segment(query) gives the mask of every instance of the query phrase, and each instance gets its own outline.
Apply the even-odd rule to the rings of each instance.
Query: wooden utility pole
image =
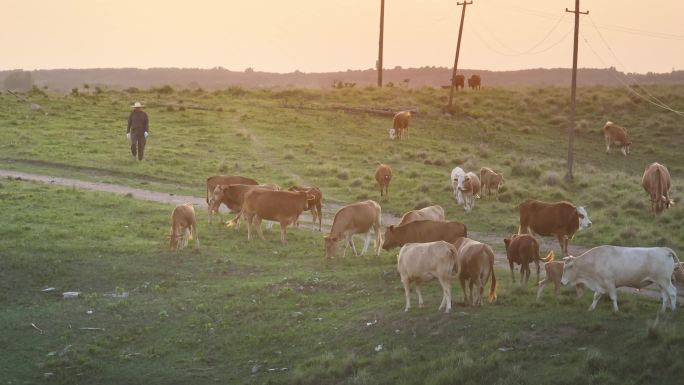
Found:
[[[567,172],[565,176],[565,181],[572,181],[574,177],[573,175],[574,149],[573,150],[576,114],[576,89],[577,73],[578,51],[579,18],[580,13],[587,15],[590,11],[583,12],[579,12],[580,0],[575,0],[575,8],[573,11],[566,8],[566,12],[575,13],[573,60],[572,78],[571,89],[571,102],[570,123],[568,131],[568,145],[567,168]]]
[[[381,0],[380,19],[379,47],[378,60],[377,59],[378,82],[378,87],[382,88],[382,81],[383,59],[383,47],[384,25],[384,8],[385,0]]]
[[[457,45],[451,83],[448,106],[451,108],[452,104],[455,81],[456,76],[457,72],[459,55],[464,19],[467,4],[468,5],[473,4],[473,2],[464,1],[463,3],[457,2],[457,5],[462,5],[462,12],[457,43]]]

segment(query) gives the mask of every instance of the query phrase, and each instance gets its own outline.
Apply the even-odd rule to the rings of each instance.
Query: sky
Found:
[[[374,68],[378,53],[380,0],[189,0],[0,0],[0,70],[15,69],[162,67],[224,68],[241,71],[247,68],[271,72],[322,72]],[[459,65],[463,69],[506,70],[541,68],[571,67],[573,15],[564,11],[574,7],[574,0],[475,0],[466,10]],[[589,10],[591,14],[580,16],[579,67],[605,68],[613,66],[624,72],[667,72],[684,69],[684,0],[582,0],[581,11]],[[385,0],[384,68],[434,66],[453,67],[461,10],[455,0]]]

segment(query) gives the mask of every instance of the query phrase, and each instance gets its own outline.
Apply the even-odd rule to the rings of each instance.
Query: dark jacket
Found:
[[[148,116],[144,111],[140,110],[133,110],[129,116],[128,122],[127,133],[131,133],[141,135],[145,132],[149,132],[148,123]]]

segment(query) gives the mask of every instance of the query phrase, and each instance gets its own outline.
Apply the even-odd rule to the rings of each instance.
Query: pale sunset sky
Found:
[[[109,67],[222,67],[240,72],[249,66],[259,71],[282,72],[318,72],[373,68],[377,57],[380,0],[190,0],[0,0],[0,70]],[[565,8],[574,8],[574,0],[474,0],[474,4],[467,7],[459,68],[467,69],[509,70],[529,68],[571,67],[572,62],[572,37],[573,15],[565,12]],[[599,68],[614,66],[619,70],[633,72],[666,72],[684,69],[684,0],[581,0],[581,10],[590,10],[589,16],[581,16],[579,66]],[[454,0],[386,0],[384,68],[434,66],[452,67],[461,10]]]

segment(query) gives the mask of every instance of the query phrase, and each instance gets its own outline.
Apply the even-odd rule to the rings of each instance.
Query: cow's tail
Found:
[[[497,299],[496,290],[497,285],[494,267],[494,262],[495,256],[493,251],[490,246],[485,246],[485,250],[488,257],[489,263],[489,268],[491,273],[492,279],[490,286],[490,290],[489,293],[488,298],[489,304],[493,302]]]
[[[540,261],[547,263],[553,261],[555,257],[555,254],[553,250],[550,250],[545,258],[539,258]]]

